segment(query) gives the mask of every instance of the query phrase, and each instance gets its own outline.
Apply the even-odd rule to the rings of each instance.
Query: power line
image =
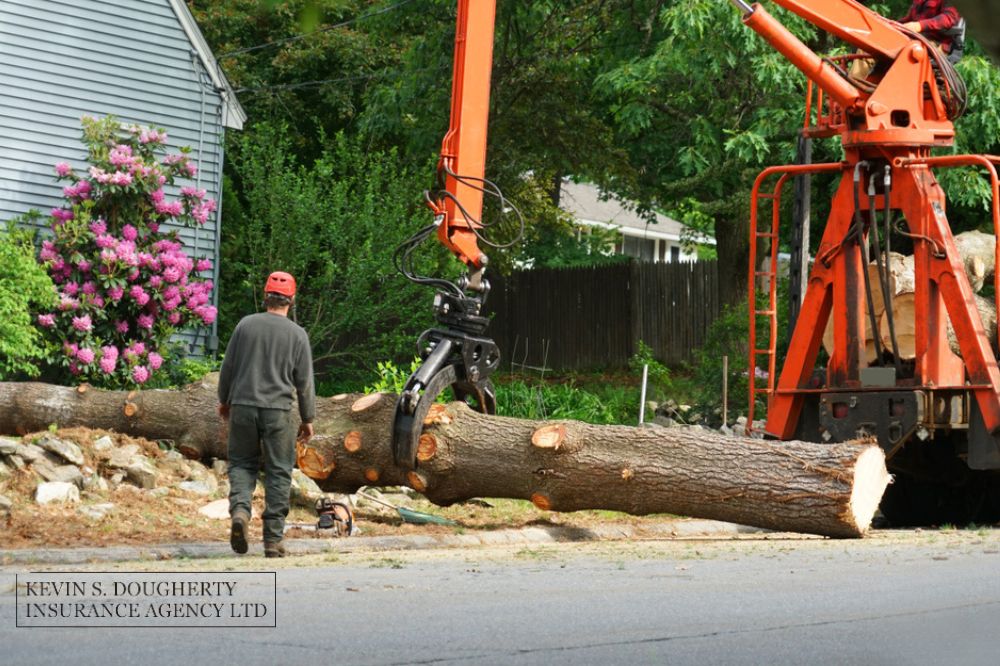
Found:
[[[370,80],[390,75],[396,70],[393,69],[387,69],[380,72],[367,75],[350,76],[285,84],[266,85],[254,88],[241,88],[234,91],[236,94],[255,93],[269,91],[292,90],[303,88],[315,87],[330,83],[335,83]],[[430,71],[444,71],[448,67],[441,67],[437,68],[425,68],[409,71],[408,74],[429,72]]]
[[[335,24],[323,27],[313,31],[270,42],[228,52],[219,56],[219,60],[232,56],[255,51],[276,46],[306,38],[321,33],[341,28],[366,19],[393,11],[413,1],[414,0],[403,0],[387,7]]]

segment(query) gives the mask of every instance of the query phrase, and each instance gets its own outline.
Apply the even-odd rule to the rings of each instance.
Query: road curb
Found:
[[[727,537],[768,532],[761,529],[728,523],[703,520],[675,520],[650,525],[612,524],[586,528],[566,526],[535,526],[523,528],[455,534],[287,539],[285,543],[290,555],[401,551],[508,545],[535,545],[574,542],[707,537]],[[203,542],[130,546],[26,549],[0,549],[0,566],[35,564],[65,565],[107,562],[150,561],[236,557],[226,542]],[[262,557],[264,548],[256,543],[245,557]]]

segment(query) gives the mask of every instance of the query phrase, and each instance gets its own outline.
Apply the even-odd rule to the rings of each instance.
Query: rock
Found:
[[[218,460],[218,459],[213,462],[212,466],[212,470],[214,474],[220,477],[227,476],[228,474],[228,462],[225,460]]]
[[[156,486],[157,470],[153,464],[145,456],[137,455],[133,457],[132,463],[126,469],[127,478],[136,486],[145,489],[150,489]]]
[[[130,444],[123,447],[115,449],[111,452],[110,456],[106,463],[108,467],[119,469],[126,469],[135,463],[133,459],[139,454],[139,446],[134,444]]]
[[[658,415],[653,419],[652,423],[656,425],[668,428],[674,427],[676,423],[672,418],[662,415]]]
[[[5,455],[3,456],[14,454],[20,443],[16,440],[4,437],[0,437],[0,455]]]
[[[10,468],[0,460],[0,478],[4,478],[10,476],[11,472]]]
[[[107,514],[115,508],[115,505],[111,503],[102,503],[98,504],[81,506],[77,510],[77,512],[86,517],[97,520],[103,519]]]
[[[150,490],[149,495],[152,497],[161,498],[166,496],[170,493],[170,489],[166,487],[158,487]]]
[[[92,449],[97,452],[103,452],[108,451],[114,448],[114,443],[111,437],[107,435],[104,435],[93,442]]]
[[[110,481],[110,486],[115,488],[121,484],[124,480],[125,476],[125,472],[116,472],[111,476]]]
[[[314,480],[310,478],[297,468],[294,468],[292,474],[290,500],[291,504],[309,508],[314,508],[316,501],[324,494]]]
[[[206,496],[214,494],[218,487],[217,483],[213,484],[206,479],[192,480],[182,482],[177,485],[177,488],[183,491]]]
[[[198,509],[199,513],[207,517],[214,519],[226,520],[230,518],[229,507],[229,499],[219,499],[203,506]]]
[[[21,457],[26,462],[30,464],[34,463],[43,457],[45,453],[45,450],[34,444],[23,444],[16,447],[15,454]]]
[[[23,458],[16,454],[11,454],[6,458],[9,465],[15,469],[20,470],[24,469],[27,466]]]
[[[105,479],[98,474],[93,472],[89,474],[84,473],[83,476],[83,489],[95,492],[105,492],[109,489],[109,485],[106,479]]]
[[[84,477],[79,468],[74,465],[63,465],[55,466],[47,461],[40,461],[32,466],[33,470],[40,476],[47,481],[52,482],[65,482],[75,484],[78,488],[82,488],[84,484]]]
[[[38,504],[46,504],[54,502],[67,502],[74,503],[79,502],[80,498],[79,490],[75,484],[64,482],[46,482],[38,485],[36,492],[35,499]]]
[[[0,495],[0,511],[9,512],[14,502],[9,498],[3,495]]]
[[[722,434],[727,436],[731,436],[733,433],[732,429],[728,426],[725,425],[721,425],[718,431]]]
[[[177,462],[185,460],[184,455],[179,452],[172,449],[165,452],[163,456],[164,460],[172,462]]]
[[[49,435],[45,435],[36,443],[42,448],[58,456],[67,462],[78,466],[83,465],[85,461],[80,447],[73,443],[59,439]]]

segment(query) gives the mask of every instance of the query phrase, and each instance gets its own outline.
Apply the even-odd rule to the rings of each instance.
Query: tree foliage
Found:
[[[358,369],[373,369],[377,360],[412,358],[416,335],[430,323],[432,293],[427,288],[411,284],[395,272],[392,255],[398,244],[427,222],[414,170],[401,164],[395,152],[368,151],[355,140],[339,134],[324,141],[325,149],[315,161],[298,160],[291,149],[292,138],[287,125],[259,124],[244,135],[231,152],[231,163],[243,186],[239,198],[230,205],[230,218],[240,233],[224,235],[222,262],[222,310],[231,322],[261,306],[263,281],[272,270],[286,270],[298,278],[299,288],[294,315],[311,336],[317,369],[329,379],[357,379]],[[429,245],[417,268],[427,274],[458,271],[437,243]]]
[[[45,350],[40,333],[33,325],[33,312],[50,306],[56,300],[53,285],[45,270],[35,259],[35,250],[30,233],[14,227],[12,222],[0,229],[0,379],[7,380],[19,375],[38,376],[37,364],[44,355]]]

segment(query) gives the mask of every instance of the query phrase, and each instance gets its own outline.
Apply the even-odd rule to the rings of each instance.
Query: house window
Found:
[[[675,263],[680,261],[680,248],[676,246],[672,246],[670,250],[671,262]]]
[[[643,261],[647,261],[651,262],[655,260],[655,241],[651,239],[647,239],[630,236],[625,236],[623,254],[638,258]]]

